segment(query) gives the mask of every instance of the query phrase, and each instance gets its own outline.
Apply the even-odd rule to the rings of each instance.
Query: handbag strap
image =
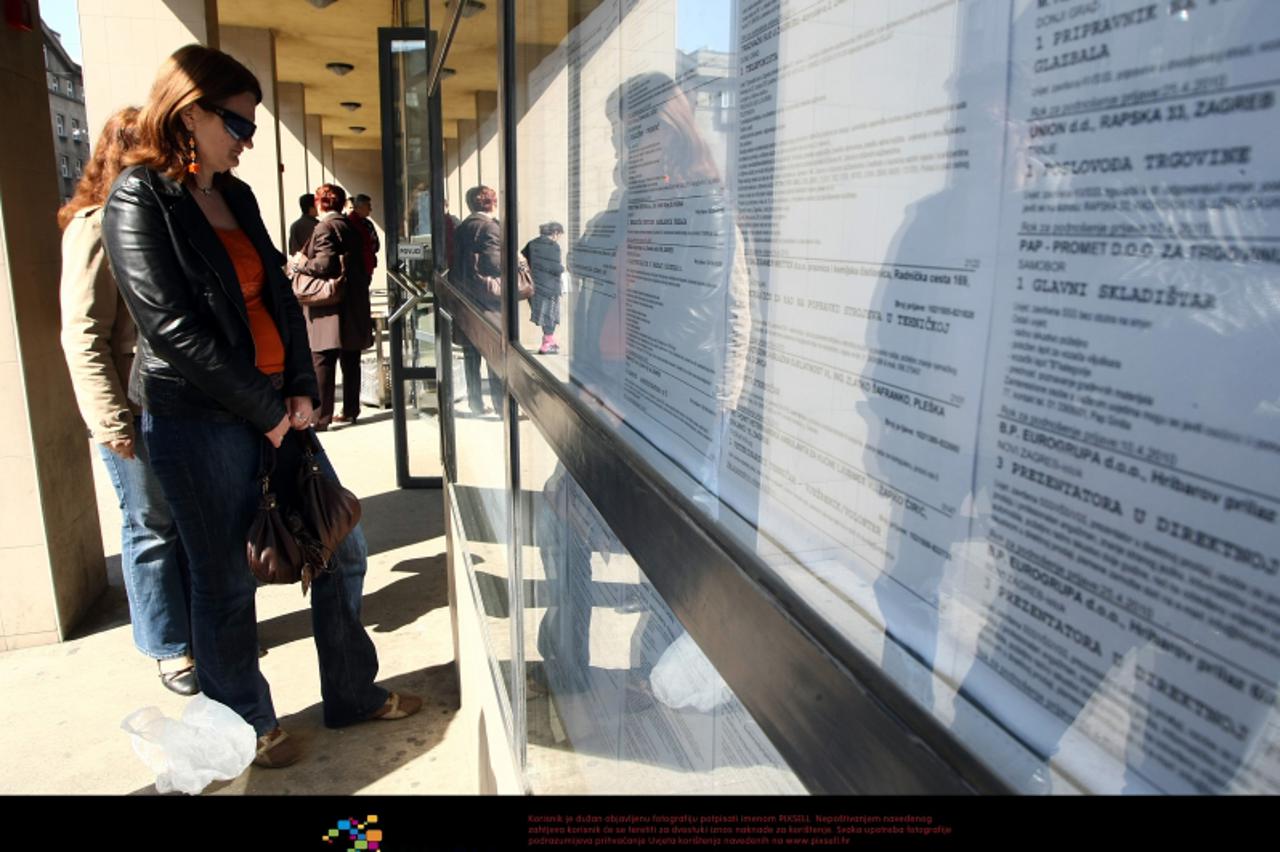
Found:
[[[262,440],[262,446],[260,454],[260,463],[257,478],[260,482],[263,495],[267,494],[270,489],[270,478],[274,471],[276,463],[276,456],[275,449],[265,435]]]
[[[308,428],[303,432],[304,454],[309,457],[323,451],[320,445],[314,428]]]

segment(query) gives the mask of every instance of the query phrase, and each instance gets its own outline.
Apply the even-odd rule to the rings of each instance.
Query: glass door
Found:
[[[438,101],[428,93],[429,37],[421,28],[383,28],[379,30],[379,48],[386,234],[385,261],[388,272],[388,311],[385,323],[390,345],[389,366],[390,395],[393,412],[397,484],[401,487],[442,487],[440,412],[436,350],[436,309],[430,286],[433,248],[432,195],[437,194],[432,141],[439,114]]]

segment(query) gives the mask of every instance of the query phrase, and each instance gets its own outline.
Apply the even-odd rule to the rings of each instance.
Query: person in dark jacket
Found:
[[[553,221],[540,226],[540,236],[527,243],[522,252],[531,267],[534,284],[534,293],[530,300],[531,321],[542,329],[543,337],[538,354],[555,354],[560,351],[554,333],[560,321],[561,276],[565,270],[562,261],[560,241],[564,233],[563,225]]]
[[[317,392],[303,317],[249,187],[227,173],[251,145],[261,90],[255,76],[231,56],[199,45],[188,45],[165,61],[137,122],[138,140],[104,207],[103,240],[119,290],[138,328],[139,344],[130,385],[131,397],[143,407],[142,435],[187,553],[191,578],[192,639],[200,684],[206,696],[235,710],[259,735],[255,763],[269,768],[287,765],[302,756],[296,742],[279,728],[268,685],[259,668],[255,605],[256,582],[247,565],[246,537],[261,497],[259,475],[269,443],[285,458],[291,430],[307,430],[312,423]],[[375,684],[377,652],[359,620],[368,546],[358,525],[335,550],[328,572],[319,573],[311,588],[312,621],[319,661],[324,723],[335,728],[372,719],[402,718],[422,707],[419,698],[391,693]],[[325,476],[337,480],[326,455],[316,455]]]
[[[454,236],[454,250],[449,275],[451,281],[484,311],[491,314],[500,313],[501,299],[496,290],[501,279],[501,228],[494,214],[497,208],[497,194],[492,188],[481,185],[468,190],[465,200],[472,214],[457,226]],[[472,343],[455,327],[454,337],[464,351],[464,370],[470,411],[477,415],[485,413],[481,388],[480,369],[481,355]],[[493,411],[500,413],[503,388],[489,368],[489,389]]]
[[[289,234],[288,250],[291,255],[301,251],[318,223],[317,213],[314,194],[308,193],[299,197],[299,204],[302,214],[300,218],[291,224]]]
[[[351,209],[347,217],[361,235],[363,247],[363,256],[366,270],[371,277],[377,265],[377,256],[381,249],[380,240],[373,222],[370,217],[372,213],[372,198],[366,194],[357,194],[352,198]]]
[[[346,199],[345,191],[335,184],[325,184],[316,189],[315,195],[320,221],[303,251],[291,258],[291,270],[327,278],[335,278],[346,273],[342,301],[332,305],[304,305],[313,364],[319,385],[320,406],[316,429],[323,432],[333,422],[356,423],[360,410],[360,353],[374,342],[370,302],[370,274],[365,265],[363,239],[357,228],[341,212]],[[342,413],[334,416],[336,375],[339,364],[342,370],[344,391]]]

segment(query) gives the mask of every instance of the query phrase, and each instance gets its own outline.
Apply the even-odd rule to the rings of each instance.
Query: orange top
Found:
[[[270,311],[261,299],[265,276],[261,259],[251,241],[241,229],[215,229],[230,257],[236,272],[247,309],[251,333],[255,347],[255,364],[260,371],[269,375],[283,372],[285,364],[284,348],[281,337]]]

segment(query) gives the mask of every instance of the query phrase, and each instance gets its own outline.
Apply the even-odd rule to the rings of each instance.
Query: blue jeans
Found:
[[[159,483],[151,470],[145,439],[139,433],[135,439],[135,459],[125,460],[100,444],[97,449],[107,469],[118,498],[122,517],[121,538],[122,572],[128,600],[135,646],[146,656],[159,660],[182,658],[189,655],[191,630],[189,611],[190,583],[181,542]]]
[[[192,587],[192,629],[196,662],[203,693],[235,710],[262,736],[278,726],[268,685],[259,668],[255,596],[257,583],[247,564],[246,535],[262,494],[257,477],[265,438],[247,424],[144,413],[143,430],[150,447],[155,472],[167,497],[189,559]],[[362,587],[367,565],[367,545],[359,526],[339,546],[331,565],[333,572],[320,574],[311,586],[312,629],[319,659],[324,724],[339,727],[364,720],[386,702],[389,693],[374,684],[378,666],[375,647],[360,622]],[[328,477],[337,477],[323,452],[318,459]]]

